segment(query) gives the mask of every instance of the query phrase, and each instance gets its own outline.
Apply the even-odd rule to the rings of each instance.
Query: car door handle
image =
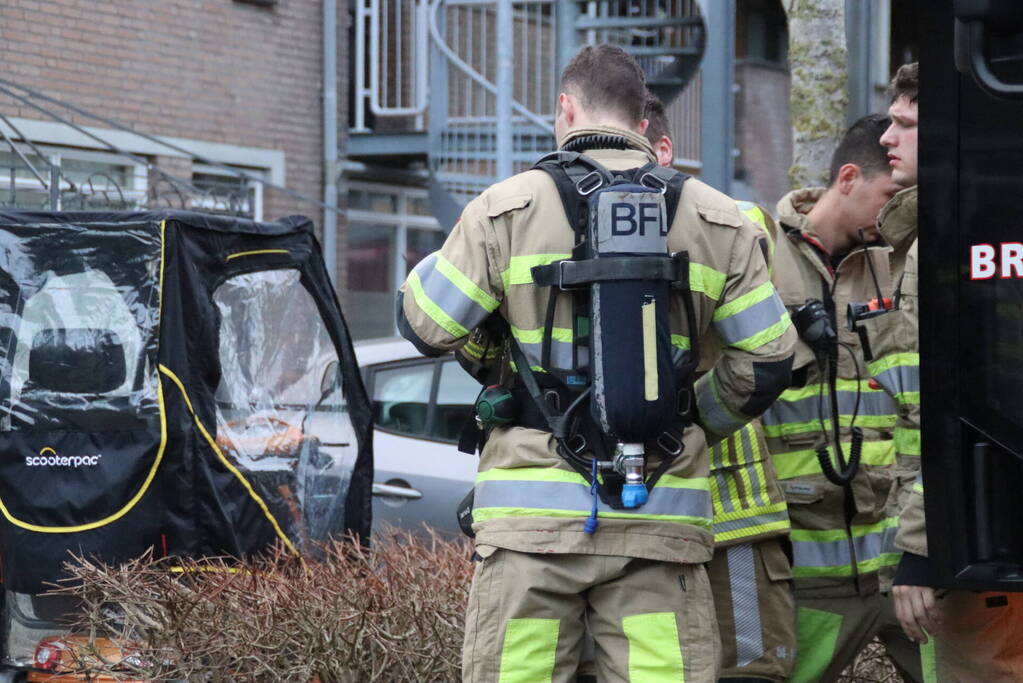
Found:
[[[423,494],[419,491],[410,487],[397,486],[386,484],[374,483],[372,487],[372,494],[375,496],[381,496],[401,498],[413,500],[421,499]]]

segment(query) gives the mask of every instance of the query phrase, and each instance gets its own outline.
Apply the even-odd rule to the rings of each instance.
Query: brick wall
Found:
[[[272,9],[226,0],[1,0],[0,9],[0,72],[4,77],[120,121],[142,132],[230,144],[283,150],[286,155],[286,187],[321,200],[323,184],[321,83],[322,79],[322,2],[310,0],[279,0]],[[268,189],[264,194],[264,217],[268,219],[301,212],[322,223],[321,208]],[[342,130],[347,119],[347,48],[344,41],[348,2],[339,0],[339,120]],[[0,94],[0,113],[37,119],[44,116]],[[179,173],[185,170],[178,163],[168,170]]]
[[[736,97],[736,143],[740,154],[736,161],[736,171],[753,190],[754,200],[774,213],[777,202],[788,190],[787,172],[792,162],[792,134],[789,119],[789,75],[786,67],[752,60],[739,60],[736,65],[736,81],[739,87]]]

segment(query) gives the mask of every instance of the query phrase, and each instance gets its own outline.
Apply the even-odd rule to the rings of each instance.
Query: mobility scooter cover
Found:
[[[70,553],[116,563],[152,549],[159,556],[245,556],[278,541],[297,554],[330,536],[353,532],[368,539],[371,512],[372,448],[370,408],[345,324],[309,220],[300,216],[267,222],[175,211],[127,213],[0,213],[0,557],[5,591],[34,595],[61,578]]]

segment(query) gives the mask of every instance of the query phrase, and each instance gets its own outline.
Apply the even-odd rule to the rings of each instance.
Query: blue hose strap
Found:
[[[592,458],[592,481],[591,486],[592,504],[591,513],[584,523],[584,532],[591,535],[596,531],[598,524],[598,503],[599,499],[598,490],[598,462],[596,458]]]

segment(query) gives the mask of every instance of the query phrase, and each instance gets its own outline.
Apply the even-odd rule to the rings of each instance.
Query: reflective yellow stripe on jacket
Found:
[[[851,535],[844,530],[833,530],[819,531],[794,528],[790,533],[793,549],[793,577],[840,577],[851,576],[854,572],[852,557],[856,558],[855,572],[861,575],[877,571],[883,567],[898,564],[899,553],[894,549],[894,540],[898,525],[897,518],[888,518],[871,525],[855,525],[851,527]]]
[[[718,307],[713,317],[713,323],[720,337],[728,346],[745,351],[755,350],[778,339],[791,325],[787,312],[776,295],[773,284],[766,282],[741,296]],[[461,332],[461,327],[451,325],[448,319],[458,322],[496,303],[482,292],[476,293],[469,290],[474,296],[462,297],[448,291],[448,299],[453,305],[436,314],[425,308],[432,320],[446,329]],[[500,273],[505,287],[533,284],[531,268],[570,258],[570,254],[553,253],[512,257],[509,268]],[[695,293],[700,293],[715,301],[721,300],[727,275],[705,265],[691,261],[689,268],[690,289]],[[535,371],[544,371],[541,365],[544,328],[522,329],[511,325],[511,332]],[[558,369],[571,369],[573,356],[573,329],[554,326],[551,331],[551,364]],[[673,330],[671,341],[676,354],[673,359],[677,364],[684,361],[683,354],[690,349],[690,338]],[[734,423],[735,428],[746,422],[748,418],[732,417],[721,427],[727,429],[727,423]],[[584,349],[580,364],[584,368],[588,363]]]
[[[827,383],[786,390],[763,416],[765,434],[768,438],[820,432],[822,417],[826,428],[831,429],[831,407],[830,388]],[[847,380],[839,379],[836,383],[836,393],[839,411],[839,423],[841,427],[849,427],[854,423],[861,428],[892,429],[896,422],[896,405],[883,390],[870,388],[867,381]]]
[[[409,275],[407,283],[417,305],[433,322],[453,336],[462,337],[479,325],[499,306],[499,302],[476,285],[438,252],[434,252],[421,261]]]
[[[785,534],[790,527],[786,504],[777,483],[777,478],[761,438],[751,423],[710,448],[711,464],[710,488],[713,504],[713,532],[716,546],[748,542],[756,538],[763,538]]]
[[[868,363],[868,370],[875,380],[895,398],[905,414],[914,414],[920,406],[919,353],[893,353]],[[897,454],[903,456],[920,456],[920,432],[917,419],[900,419],[895,427],[894,439]]]
[[[836,528],[829,530],[792,529],[790,533],[794,548],[793,576],[797,578],[821,578],[836,579],[869,573],[897,564],[899,558],[893,544],[898,520],[887,516],[873,524],[853,526],[851,538],[844,528],[840,528],[841,518],[836,516]],[[800,480],[819,481],[822,473],[817,453],[810,443],[798,447],[790,446],[788,442],[820,433],[822,413],[826,428],[831,432],[831,400],[828,385],[812,384],[805,387],[786,390],[779,399],[763,416],[763,428],[771,446],[772,458],[779,479],[783,481]],[[836,381],[840,427],[847,428],[853,424],[868,429],[892,429],[896,423],[895,404],[883,390],[871,389],[867,381],[841,380]],[[888,439],[872,439],[862,443],[860,467],[891,468],[895,462],[895,443]],[[847,460],[850,454],[850,441],[846,433],[842,447]],[[837,462],[833,445],[828,445],[827,452],[833,463]]]
[[[543,517],[584,518],[590,515],[593,503],[590,486],[580,474],[563,469],[548,467],[523,467],[519,468],[494,468],[477,473],[472,519],[477,522],[499,518]],[[598,501],[598,516],[604,518],[662,521],[693,525],[710,530],[712,522],[712,510],[710,484],[707,478],[683,478],[666,474],[661,476],[644,505],[634,509],[614,509]]]

